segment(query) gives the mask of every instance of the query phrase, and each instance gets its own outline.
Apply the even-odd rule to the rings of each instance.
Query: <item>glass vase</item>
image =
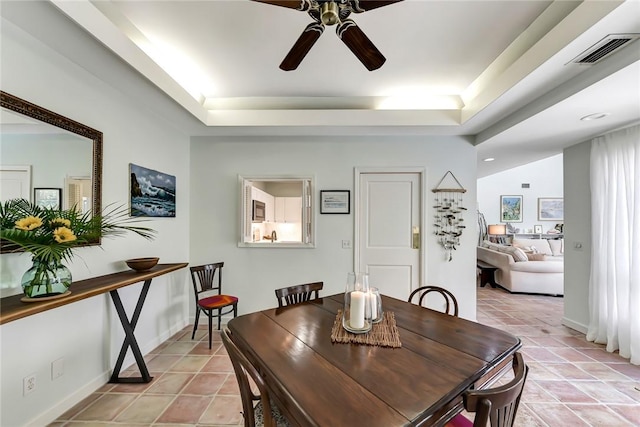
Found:
[[[347,282],[345,291],[343,317],[342,321],[344,329],[353,333],[365,333],[371,330],[372,325],[371,318],[371,305],[369,297],[369,292],[368,275],[361,273],[357,275],[354,273],[348,273]]]
[[[381,322],[383,319],[383,314],[381,298],[378,288],[372,286],[370,289],[369,295],[371,306],[371,315],[372,323],[375,324]]]
[[[68,289],[72,281],[72,276],[70,270],[62,264],[58,262],[44,262],[34,258],[32,261],[33,265],[23,274],[21,282],[24,294],[30,298],[36,298],[49,297],[64,294]]]

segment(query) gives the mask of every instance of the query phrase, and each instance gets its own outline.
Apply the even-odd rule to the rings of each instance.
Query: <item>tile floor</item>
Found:
[[[582,335],[561,325],[563,298],[520,295],[512,295],[500,289],[478,288],[478,321],[513,333],[522,338],[524,356],[530,370],[515,425],[528,427],[547,426],[604,426],[609,427],[640,426],[640,367],[629,364],[627,360],[603,350],[603,346],[587,342]],[[213,348],[209,351],[205,331],[199,331],[194,342],[190,338],[190,329],[186,328],[146,356],[147,363],[154,380],[148,384],[107,384],[49,425],[57,427],[106,426],[242,426],[240,398],[233,370],[219,337],[215,335]],[[131,375],[139,375],[136,369],[127,370]]]

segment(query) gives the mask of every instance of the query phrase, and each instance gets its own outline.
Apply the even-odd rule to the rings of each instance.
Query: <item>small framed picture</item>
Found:
[[[61,202],[62,188],[34,188],[34,202],[37,206],[50,209],[61,209]]]
[[[350,190],[320,190],[320,214],[350,214]]]
[[[523,222],[523,211],[522,207],[523,197],[522,195],[500,195],[500,213],[501,217],[500,221],[505,223],[510,222]]]
[[[534,233],[537,234],[541,234],[543,233],[543,229],[542,225],[534,225]]]

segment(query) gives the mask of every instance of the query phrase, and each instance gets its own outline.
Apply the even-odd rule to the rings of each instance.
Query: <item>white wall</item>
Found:
[[[84,177],[91,177],[92,153],[92,142],[86,138],[57,134],[48,135],[44,134],[19,134],[7,135],[3,133],[1,143],[0,160],[3,166],[10,165],[31,165],[31,183],[33,188],[46,187],[62,189],[62,200],[66,199],[65,176]]]
[[[501,223],[500,218],[500,195],[523,195],[523,222],[512,224],[514,228],[519,228],[521,233],[528,229],[533,229],[535,225],[542,225],[545,232],[552,228],[561,221],[538,221],[538,198],[563,198],[563,154],[555,156],[478,179],[477,184],[477,191],[478,209],[483,214],[488,225]],[[531,188],[522,188],[522,183],[529,183]]]
[[[239,310],[240,314],[276,306],[275,288],[314,281],[324,281],[323,295],[343,292],[347,272],[353,271],[353,251],[341,248],[342,240],[354,240],[354,215],[320,215],[317,201],[320,190],[349,189],[354,197],[354,167],[425,167],[427,171],[426,254],[426,279],[428,283],[440,285],[451,289],[460,301],[462,317],[475,319],[475,252],[476,240],[475,203],[476,157],[475,148],[461,137],[309,137],[251,138],[193,137],[191,148],[191,233],[190,249],[192,265],[224,260],[226,290],[240,297]],[[315,175],[315,189],[316,249],[238,248],[239,226],[239,175]],[[453,261],[446,263],[444,250],[437,245],[430,220],[433,216],[432,190],[447,171],[451,170],[469,191],[464,195],[469,210],[464,218],[468,227],[462,237],[462,245],[454,254]]]
[[[565,252],[564,256],[565,268],[565,298],[563,324],[586,334],[589,321],[589,282],[591,263],[591,208],[590,185],[590,156],[591,142],[584,142],[564,149],[564,162],[565,176],[564,180],[565,202],[565,218],[567,219],[565,227]],[[580,244],[582,248],[576,248],[576,244]]]
[[[189,209],[189,140],[150,112],[137,100],[106,84],[83,68],[63,57],[4,18],[1,23],[1,89],[103,132],[104,136],[103,171],[103,206],[113,203],[126,204],[128,200],[129,182],[128,164],[131,162],[175,175],[177,179],[177,217],[173,219],[157,219],[144,224],[158,230],[156,241],[149,242],[137,236],[105,240],[101,247],[80,248],[75,259],[69,266],[76,280],[127,269],[124,259],[142,256],[159,256],[162,262],[181,262],[189,260],[188,231]],[[0,366],[0,425],[10,427],[26,425],[45,425],[106,382],[116,360],[124,334],[109,297],[105,294],[0,326],[1,361]],[[187,324],[190,286],[186,269],[154,280],[136,330],[140,347],[145,354]],[[31,262],[27,254],[2,254],[0,258],[0,268],[5,292],[20,294],[19,280]],[[25,22],[33,23],[33,29],[55,31],[54,24],[38,12],[23,16]],[[122,289],[120,295],[130,314],[137,299],[141,284]],[[26,397],[22,392],[23,377],[36,373],[37,389]],[[53,382],[50,375],[51,362],[64,357],[64,375]],[[52,7],[44,3],[23,2],[29,8]],[[111,71],[106,63],[100,66],[106,74]],[[96,53],[77,51],[79,56]],[[124,366],[133,362],[130,356]]]

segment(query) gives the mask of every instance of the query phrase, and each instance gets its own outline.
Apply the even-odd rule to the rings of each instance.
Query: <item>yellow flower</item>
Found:
[[[73,232],[68,228],[66,227],[58,227],[53,231],[54,239],[59,243],[64,243],[68,242],[75,241],[77,238]]]
[[[53,227],[60,226],[69,228],[71,225],[71,224],[70,220],[62,218],[56,218],[50,221],[50,225]]]
[[[30,216],[19,220],[15,222],[15,227],[21,230],[30,231],[35,229],[43,225],[42,219],[38,217]]]

